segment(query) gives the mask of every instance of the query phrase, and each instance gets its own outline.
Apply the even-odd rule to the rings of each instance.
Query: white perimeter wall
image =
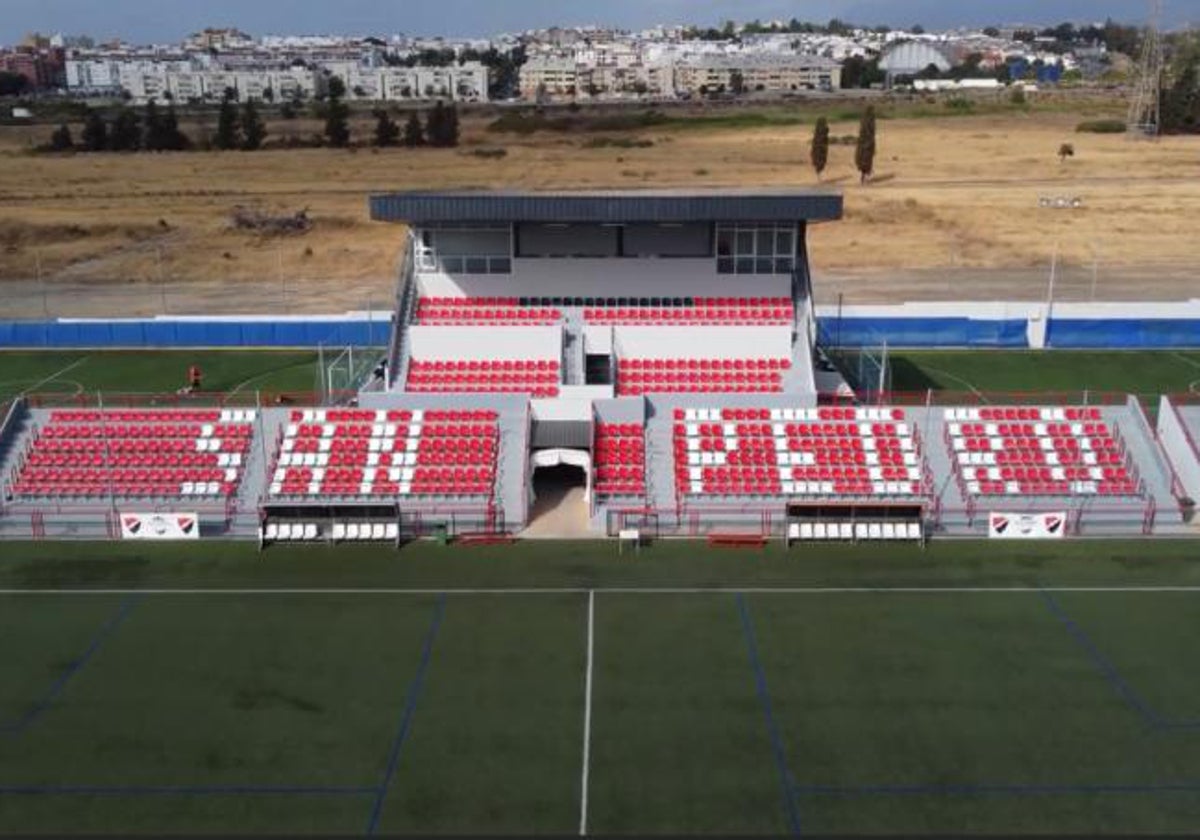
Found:
[[[842,307],[842,315],[847,318],[878,317],[963,317],[988,320],[1033,318],[1046,315],[1048,306],[1046,301],[1031,302],[1009,301],[979,302],[954,301],[938,302],[918,302],[887,305],[847,305]],[[1055,318],[1084,319],[1178,319],[1187,320],[1200,318],[1200,297],[1188,300],[1171,302],[1113,302],[1079,303],[1055,302],[1051,312]],[[839,314],[837,305],[818,305],[817,314],[823,318],[835,318]]]
[[[412,358],[419,360],[560,360],[562,352],[562,328],[558,326],[520,327],[508,326],[489,328],[474,326],[412,326],[409,331]]]
[[[538,421],[592,421],[592,401],[613,399],[613,386],[602,386],[560,386],[559,398],[553,399],[536,399],[531,401],[533,418]]]
[[[1200,500],[1200,455],[1194,447],[1195,442],[1189,437],[1189,432],[1169,400],[1165,396],[1160,399],[1157,430],[1164,449],[1171,461],[1187,495],[1194,500]]]
[[[786,326],[752,327],[623,326],[615,328],[615,341],[617,356],[625,358],[654,359],[679,358],[706,358],[710,359],[791,358],[791,328]]]
[[[420,291],[427,296],[550,296],[663,297],[706,296],[791,297],[791,279],[785,275],[729,275],[716,273],[716,258],[690,259],[649,259],[617,258],[603,259],[546,258],[542,259],[514,259],[512,275],[450,275],[443,272],[422,272],[417,274]]]

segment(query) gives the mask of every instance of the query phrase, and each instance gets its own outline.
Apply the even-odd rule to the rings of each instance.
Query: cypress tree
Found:
[[[241,116],[242,138],[241,148],[246,151],[256,151],[261,148],[267,135],[267,131],[264,123],[257,110],[257,106],[252,99],[245,103]]]
[[[819,180],[828,163],[830,139],[830,132],[827,119],[823,116],[817,119],[811,144],[810,155],[811,162]]]
[[[870,178],[874,170],[874,161],[876,153],[876,117],[874,107],[868,106],[860,122],[859,133],[856,146],[855,163],[860,175],[861,182],[865,184]]]
[[[376,147],[384,148],[396,146],[400,135],[400,127],[391,117],[386,110],[381,108],[375,111],[376,122],[374,142]]]
[[[139,118],[135,112],[127,107],[122,106],[114,119],[112,128],[109,134],[109,148],[115,151],[137,151],[141,143],[141,128]]]
[[[86,117],[82,135],[82,142],[85,150],[91,152],[98,152],[106,150],[108,146],[108,126],[98,111],[89,109]]]
[[[336,76],[330,79],[328,92],[329,102],[327,107],[324,131],[327,142],[332,146],[339,148],[347,146],[350,142],[349,115],[349,109],[342,100],[346,90],[344,82]]]
[[[69,151],[74,148],[73,138],[69,126],[65,122],[51,135],[50,146],[52,151],[60,152]]]
[[[405,126],[403,140],[404,147],[415,148],[425,145],[425,133],[418,112],[412,111],[409,116]]]
[[[223,150],[232,150],[239,147],[241,138],[241,131],[238,114],[234,104],[236,93],[232,88],[226,88],[218,114],[218,125],[214,143],[217,148]]]

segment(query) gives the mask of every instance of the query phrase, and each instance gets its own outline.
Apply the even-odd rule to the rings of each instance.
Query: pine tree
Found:
[[[106,150],[108,146],[108,126],[99,112],[94,110],[88,110],[82,134],[82,142],[85,150],[91,152],[98,152]]]
[[[232,150],[239,147],[241,139],[241,129],[237,111],[234,105],[236,93],[232,88],[226,88],[218,114],[218,125],[214,143],[217,148],[223,150]]]
[[[405,126],[403,140],[404,147],[415,148],[425,145],[425,133],[418,112],[414,111],[410,114]]]
[[[400,135],[400,127],[391,117],[386,110],[381,108],[375,111],[376,122],[374,142],[376,147],[384,148],[396,146]]]
[[[865,184],[870,178],[874,170],[874,161],[876,153],[876,117],[874,107],[869,105],[861,118],[855,156],[856,167],[860,174],[860,181]]]
[[[261,148],[268,132],[253,100],[248,100],[244,106],[241,116],[242,137],[241,148],[246,151],[256,151]]]
[[[141,128],[139,118],[135,112],[127,107],[122,106],[114,119],[111,131],[109,133],[109,148],[114,151],[137,151],[141,143]]]
[[[830,140],[830,132],[827,119],[823,116],[817,120],[811,145],[810,154],[811,162],[819,180],[828,163]]]
[[[69,126],[64,122],[51,136],[50,145],[51,150],[57,152],[63,152],[72,150],[74,146],[73,138]]]

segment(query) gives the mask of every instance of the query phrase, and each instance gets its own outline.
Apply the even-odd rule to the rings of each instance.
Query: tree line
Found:
[[[152,99],[140,113],[123,105],[108,120],[100,110],[88,109],[78,142],[66,122],[59,126],[43,149],[54,152],[88,152],[187,151],[198,145],[181,130],[174,105],[170,103],[164,110]],[[413,110],[402,128],[387,110],[379,109],[373,112],[376,122],[372,140],[373,145],[380,148],[397,146],[446,148],[458,146],[460,131],[457,107],[438,101],[425,118]],[[256,102],[250,100],[239,106],[234,89],[226,89],[218,111],[216,131],[207,140],[208,145],[219,150],[257,151],[263,148],[270,133]],[[350,108],[345,101],[346,89],[339,78],[330,81],[328,97],[323,109],[322,144],[336,149],[351,146]]]

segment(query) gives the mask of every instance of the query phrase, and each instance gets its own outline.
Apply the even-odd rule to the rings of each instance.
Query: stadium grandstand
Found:
[[[607,192],[412,192],[372,196],[372,218],[395,223],[404,248],[386,358],[350,392],[323,405],[204,409],[73,409],[15,405],[6,422],[4,533],[87,534],[102,526],[120,536],[127,511],[198,517],[200,532],[281,541],[390,541],[443,533],[480,541],[525,536],[708,536],[715,540],[922,540],[938,536],[978,536],[1012,527],[1050,535],[1171,533],[1189,469],[1198,422],[1192,408],[1179,413],[1183,455],[1168,454],[1136,399],[1093,405],[998,403],[947,406],[902,399],[879,389],[850,400],[816,368],[819,355],[807,242],[808,226],[841,218],[842,198],[819,190],[659,190]]]

